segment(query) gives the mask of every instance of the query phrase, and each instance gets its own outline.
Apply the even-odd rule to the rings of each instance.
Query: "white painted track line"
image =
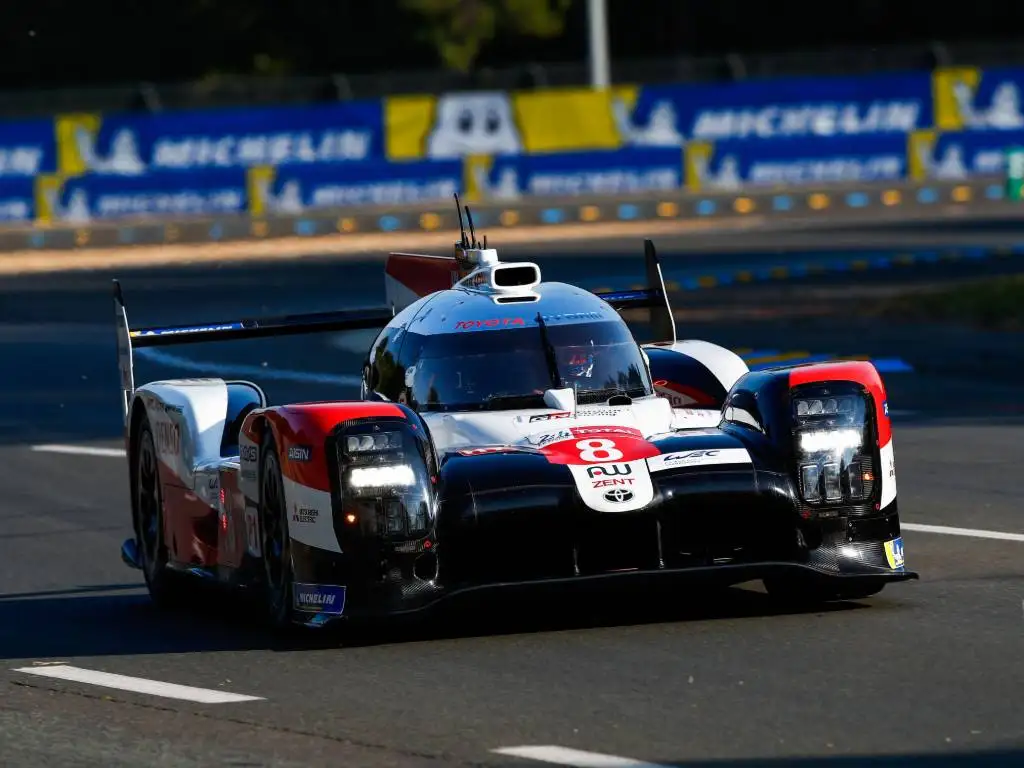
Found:
[[[60,664],[35,667],[16,668],[12,671],[75,682],[175,699],[210,704],[263,700],[263,698],[215,690],[199,688],[85,669],[73,666]]]
[[[125,450],[121,448],[109,448],[86,446],[51,444],[44,445],[35,445],[30,448],[36,452],[47,452],[80,455],[84,455],[108,457],[125,457]]]
[[[523,746],[502,748],[490,750],[495,753],[578,768],[669,768],[662,764],[655,764],[618,756],[582,751],[558,746],[540,745],[538,746]]]
[[[1007,532],[942,526],[900,522],[900,530],[906,530],[947,535],[1020,542],[1024,542],[1024,534]]]

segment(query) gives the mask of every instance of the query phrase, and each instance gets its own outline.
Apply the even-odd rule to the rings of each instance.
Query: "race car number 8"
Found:
[[[578,441],[575,446],[580,452],[580,459],[586,462],[606,462],[617,461],[623,457],[623,453],[616,448],[614,441],[606,439],[601,439],[595,438]]]

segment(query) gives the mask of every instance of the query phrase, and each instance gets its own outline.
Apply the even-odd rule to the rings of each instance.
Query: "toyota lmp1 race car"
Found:
[[[427,608],[452,595],[494,588],[609,588],[675,579],[726,586],[761,579],[770,594],[800,600],[858,599],[877,593],[888,583],[918,578],[905,568],[897,505],[892,432],[883,382],[872,363],[855,360],[752,371],[730,350],[702,341],[679,341],[653,244],[645,240],[647,289],[600,294],[542,279],[537,264],[500,262],[496,251],[463,232],[452,257],[391,253],[385,265],[386,307],[188,326],[129,329],[120,284],[113,285],[134,535],[121,547],[124,562],[142,571],[154,602],[185,599],[197,578],[243,588],[256,597],[273,626],[325,626],[339,619],[393,616]],[[380,328],[364,359],[360,399],[269,406],[258,384],[212,378],[157,381],[135,388],[132,361],[134,347]]]

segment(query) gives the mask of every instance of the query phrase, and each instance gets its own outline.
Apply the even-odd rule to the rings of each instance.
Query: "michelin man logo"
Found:
[[[677,114],[671,101],[663,100],[655,103],[652,108],[646,126],[637,126],[634,122],[627,105],[622,99],[616,98],[612,102],[612,111],[620,136],[625,144],[632,146],[657,147],[681,147],[685,141],[685,137],[677,128]]]
[[[284,182],[281,186],[280,192],[274,193],[272,179],[264,177],[258,177],[254,183],[254,195],[263,201],[264,208],[268,212],[278,214],[300,214],[304,209],[301,186],[298,180],[290,179]]]
[[[81,225],[89,223],[93,219],[90,208],[90,201],[88,193],[82,188],[73,188],[67,196],[67,204],[63,203],[60,185],[44,186],[41,191],[43,199],[41,209],[48,212],[48,217],[55,221],[71,224]]]
[[[476,186],[481,198],[491,200],[514,200],[521,197],[518,170],[513,167],[507,166],[500,168],[493,174],[496,178],[492,184],[491,175],[485,167],[478,166],[471,169]]]
[[[964,158],[964,151],[962,145],[956,142],[949,143],[942,152],[940,157],[936,158],[937,150],[935,136],[923,136],[912,145],[917,165],[923,173],[925,178],[947,180],[964,179],[970,174]]]
[[[924,166],[927,170],[930,178],[947,180],[952,179],[962,179],[967,177],[968,171],[963,155],[963,149],[960,144],[954,143],[948,146],[940,159],[936,161],[929,157],[927,160],[928,164]]]
[[[514,119],[510,99],[505,92],[484,92],[482,93],[448,94],[440,96],[437,101],[435,121],[427,140],[427,153],[430,158],[443,159],[455,159],[470,155],[519,154],[522,150],[522,141]]]
[[[739,162],[736,156],[731,154],[724,156],[718,164],[717,171],[711,169],[711,154],[697,153],[692,160],[694,172],[697,178],[700,189],[717,190],[735,190],[740,188],[742,184]]]
[[[136,137],[132,129],[124,128],[117,131],[112,138],[109,152],[105,157],[101,157],[96,150],[96,134],[84,126],[77,126],[74,130],[74,142],[80,158],[88,169],[95,172],[124,175],[139,175],[145,172],[146,164],[141,160]]]
[[[1007,80],[995,88],[990,106],[977,108],[975,104],[976,92],[969,84],[962,82],[955,83],[953,90],[959,112],[965,128],[993,128],[1006,130],[1024,127],[1024,115],[1021,114],[1019,90],[1017,84]]]

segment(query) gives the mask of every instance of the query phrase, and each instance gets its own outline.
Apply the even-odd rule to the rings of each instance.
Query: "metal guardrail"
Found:
[[[585,86],[590,81],[587,63],[528,63],[504,69],[481,69],[467,75],[441,70],[379,73],[370,75],[335,74],[303,77],[218,76],[185,83],[131,83],[84,89],[21,90],[0,92],[0,117],[42,117],[64,112],[160,111],[170,109],[299,104],[409,94],[491,89],[516,90],[563,86]],[[751,78],[803,75],[835,75],[907,70],[923,71],[946,66],[996,67],[1024,64],[1024,48],[1019,41],[973,42],[914,44],[818,49],[746,56],[737,53],[713,57],[681,57],[612,61],[612,83],[725,82]]]
[[[1000,215],[1019,213],[1024,218],[1024,203],[1006,201],[1004,180],[989,178],[957,183],[877,184],[852,186],[753,191],[739,193],[699,195],[687,193],[611,198],[532,199],[511,203],[471,205],[476,226],[499,238],[501,230],[520,227],[655,221],[727,221],[759,216],[769,219],[826,220],[873,211],[887,219],[919,217],[933,210],[936,216],[952,207],[977,212],[981,210]],[[454,205],[439,203],[401,208],[315,211],[307,214],[267,217],[236,216],[201,219],[114,223],[83,227],[65,227],[0,230],[0,259],[4,251],[57,250],[256,241],[287,237],[311,238],[336,235],[431,232],[458,228]]]

